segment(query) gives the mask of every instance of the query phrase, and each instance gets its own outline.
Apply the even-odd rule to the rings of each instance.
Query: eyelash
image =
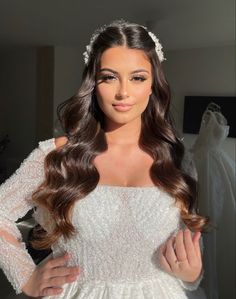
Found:
[[[105,75],[100,78],[104,81],[110,81],[115,78],[117,77],[110,75]],[[147,79],[144,77],[140,76],[137,76],[133,77],[133,80],[135,78],[139,80],[134,80],[137,81],[143,82]]]

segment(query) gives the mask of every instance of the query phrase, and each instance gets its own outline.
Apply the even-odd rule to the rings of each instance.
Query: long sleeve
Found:
[[[20,243],[20,247],[9,242],[4,236],[0,236],[0,266],[15,290],[17,294],[22,292],[21,288],[24,286],[32,274],[36,266],[28,252],[24,243],[20,232],[15,222],[20,218],[22,218],[28,211],[34,207],[31,197],[32,194],[44,179],[44,158],[49,151],[53,149],[53,138],[45,141],[39,142],[39,146],[31,152],[29,156],[25,159],[15,173],[0,186],[0,231],[6,231],[17,239]]]
[[[178,280],[180,284],[183,288],[187,290],[192,291],[196,290],[199,286],[203,278],[204,271],[202,269],[201,273],[196,281],[192,282],[189,282],[183,281],[179,279]]]

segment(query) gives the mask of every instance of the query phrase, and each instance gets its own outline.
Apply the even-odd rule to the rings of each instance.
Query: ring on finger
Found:
[[[177,264],[178,265],[187,261],[187,259],[186,259],[179,261],[180,260],[175,260],[175,264]]]

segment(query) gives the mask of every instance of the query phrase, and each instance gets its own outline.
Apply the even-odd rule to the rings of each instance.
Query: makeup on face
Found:
[[[148,103],[150,94],[152,93],[152,68],[150,63],[144,52],[136,49],[130,49],[123,47],[115,47],[107,50],[101,56],[100,68],[96,77],[96,94],[99,106],[104,113],[108,122],[110,121],[119,123],[120,124],[124,124],[137,118],[140,118]]]

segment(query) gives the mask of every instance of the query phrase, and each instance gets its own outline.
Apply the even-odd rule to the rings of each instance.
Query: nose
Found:
[[[116,99],[121,100],[126,98],[129,97],[127,85],[127,83],[123,81],[124,82],[121,82],[117,91],[116,95]]]

